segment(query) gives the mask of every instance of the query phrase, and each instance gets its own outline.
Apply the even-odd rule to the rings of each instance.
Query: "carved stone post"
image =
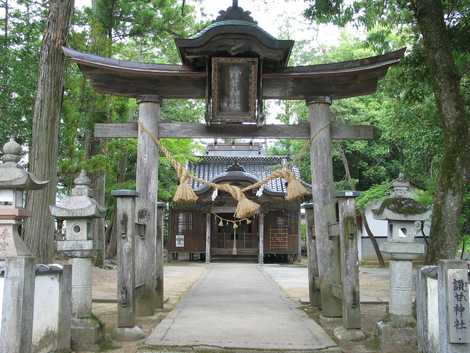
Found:
[[[318,267],[317,252],[316,248],[314,220],[314,207],[312,203],[302,205],[306,211],[307,239],[308,272],[309,290],[309,297],[310,305],[316,307],[321,307],[321,297],[318,280],[319,280]]]
[[[440,260],[438,270],[438,312],[439,352],[444,353],[462,353],[470,351],[470,300],[469,296],[470,276],[470,262],[453,260]]]
[[[143,246],[135,249],[142,249],[142,253],[137,253],[135,258],[139,259],[136,268],[137,273],[143,275],[143,287],[138,290],[136,294],[137,311],[138,315],[145,316],[149,316],[154,314],[154,309],[161,304],[163,295],[163,286],[157,288],[157,266],[156,253],[163,254],[162,249],[156,250],[159,245],[161,248],[161,242],[157,242],[157,232],[155,219],[153,222],[153,231],[148,232],[145,237]],[[148,135],[139,129],[138,140],[136,179],[136,187],[139,197],[152,203],[156,209],[157,205],[159,156],[158,148]],[[150,131],[158,138],[158,124],[160,116],[160,112],[161,98],[157,96],[141,96],[138,101],[139,105],[139,121]]]
[[[50,208],[52,216],[66,222],[66,228],[65,239],[57,241],[57,250],[71,258],[72,270],[72,347],[77,350],[95,349],[104,336],[100,323],[95,320],[92,314],[92,258],[96,255],[94,227],[94,219],[105,217],[105,209],[98,205],[96,201],[91,197],[90,180],[84,171],[74,181],[75,185],[70,196],[66,197]]]
[[[264,213],[260,211],[258,220],[259,224],[258,223],[259,231],[259,249],[258,262],[260,265],[264,264]]]
[[[112,336],[117,340],[121,340],[126,341],[142,339],[146,336],[141,329],[135,325],[136,309],[135,284],[135,244],[136,232],[135,217],[137,192],[130,190],[116,190],[111,193],[117,200],[117,216],[116,220],[117,228],[117,258],[118,262],[117,285],[118,309],[117,324]]]
[[[333,169],[332,158],[330,108],[331,100],[327,97],[317,97],[307,101],[310,113],[311,148],[310,152],[312,173],[312,193],[313,197],[316,241],[317,253],[323,254],[318,259],[318,263],[322,309],[322,315],[326,317],[342,317],[342,304],[337,295],[340,286],[339,241],[338,236],[330,230],[336,223],[335,196],[335,189],[333,177]]]
[[[30,174],[16,164],[20,160],[21,146],[12,139],[2,148],[4,153],[0,167],[0,266],[4,272],[3,301],[1,315],[0,352],[17,353],[31,353],[33,324],[35,273],[35,259],[18,234],[18,225],[27,215],[23,203],[23,191],[28,190],[35,190],[43,188],[48,182],[39,182]]]

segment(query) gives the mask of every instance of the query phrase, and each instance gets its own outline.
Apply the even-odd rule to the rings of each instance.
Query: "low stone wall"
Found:
[[[71,265],[53,265],[37,265],[35,282],[33,332],[32,345],[34,353],[43,353],[62,352],[69,351],[71,342],[70,338],[71,318],[72,313],[71,308]],[[2,317],[4,276],[3,270],[0,274],[0,318]],[[0,321],[0,331],[1,329],[1,319]]]

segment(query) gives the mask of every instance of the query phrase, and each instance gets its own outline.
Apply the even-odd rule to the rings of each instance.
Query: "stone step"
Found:
[[[217,255],[211,257],[211,262],[239,262],[254,263],[258,262],[258,257],[253,255]]]

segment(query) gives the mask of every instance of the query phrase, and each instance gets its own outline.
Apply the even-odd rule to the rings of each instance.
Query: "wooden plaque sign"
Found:
[[[258,58],[212,58],[212,121],[218,123],[227,122],[231,123],[252,122],[256,121],[257,96],[258,78]]]
[[[449,343],[458,343],[456,344],[470,343],[470,312],[469,289],[469,274],[467,269],[448,269],[448,315]]]

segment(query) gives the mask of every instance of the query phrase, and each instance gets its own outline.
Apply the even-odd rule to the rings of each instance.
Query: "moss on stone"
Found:
[[[427,207],[419,203],[415,200],[410,198],[392,197],[393,198],[388,198],[383,201],[380,207],[376,212],[376,214],[382,214],[385,209],[388,209],[393,212],[399,214],[410,215],[414,215],[424,213],[429,209]]]

